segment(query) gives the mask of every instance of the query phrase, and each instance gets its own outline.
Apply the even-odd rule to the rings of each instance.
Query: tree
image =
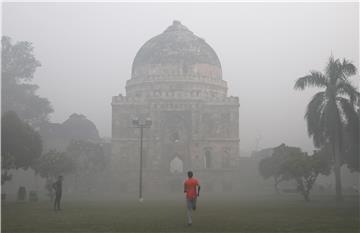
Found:
[[[359,147],[360,143],[359,132],[360,127],[359,123],[360,119],[360,101],[358,100],[357,112],[357,116],[352,119],[350,124],[347,124],[343,132],[344,136],[343,155],[344,162],[348,167],[351,171],[355,171],[359,172],[360,170],[360,163],[359,159],[360,155]]]
[[[26,169],[33,166],[36,159],[41,155],[42,151],[42,143],[40,135],[35,131],[26,123],[20,120],[16,113],[11,111],[3,114],[1,124],[2,122],[1,132],[2,136],[1,139],[2,147],[1,145],[2,173],[2,185],[8,180],[12,178],[9,172],[10,169],[17,169],[21,168]]]
[[[290,156],[293,154],[301,153],[301,152],[300,148],[286,146],[284,143],[272,149],[272,155],[269,157],[263,158],[259,163],[259,171],[261,175],[262,175],[264,179],[267,179],[271,177],[274,179],[274,188],[276,193],[279,194],[278,185],[283,181],[289,180],[290,178],[283,173],[282,168],[283,170],[283,165],[286,161],[288,156]]]
[[[39,132],[42,137],[44,141],[44,151],[55,149],[59,151],[65,151],[70,144],[71,140],[98,142],[100,141],[100,137],[97,129],[94,123],[86,118],[86,116],[79,114],[73,113],[75,114],[71,114],[69,118],[61,124],[57,123],[46,123],[41,125]]]
[[[259,167],[258,167],[260,175],[265,179],[272,177],[274,181],[274,185],[275,193],[278,194],[280,193],[278,188],[278,184],[283,181],[282,177],[281,176],[281,164],[284,160],[282,155],[280,154],[273,154],[272,156],[263,158],[259,163]]]
[[[52,150],[45,154],[40,157],[37,161],[35,168],[36,173],[42,177],[46,179],[46,188],[51,199],[53,198],[52,186],[53,180],[60,175],[70,174],[70,173],[74,172],[76,168],[74,160],[65,153],[63,152],[59,152]]]
[[[40,97],[35,93],[39,86],[29,83],[33,78],[35,71],[41,64],[35,57],[33,54],[33,45],[29,42],[23,41],[12,44],[10,37],[2,36],[2,73],[1,71],[2,78],[2,113],[9,111],[15,111],[21,119],[25,121],[31,125],[36,127],[43,122],[48,120],[48,116],[53,110],[48,100]]]
[[[273,152],[272,156],[262,159],[259,164],[259,170],[264,178],[274,177],[275,183],[275,189],[278,194],[277,185],[282,181],[295,180],[297,184],[298,190],[304,197],[305,201],[309,201],[309,194],[319,174],[329,175],[330,169],[330,162],[328,152],[324,149],[319,151],[315,151],[312,156],[307,155],[307,153],[302,152],[300,148],[287,146],[285,144],[281,144],[280,146],[273,148]]]
[[[303,196],[306,201],[310,201],[309,196],[311,190],[319,174],[328,175],[331,169],[330,161],[326,153],[322,151],[315,151],[311,157],[306,153],[299,151],[297,153],[293,153],[287,156],[282,164],[280,171],[282,177],[285,177],[289,179],[293,179],[296,181],[298,190]]]
[[[66,151],[66,152],[75,162],[76,169],[75,180],[75,187],[78,188],[79,186],[77,182],[80,180],[82,185],[87,186],[85,187],[89,192],[92,188],[95,180],[95,175],[104,170],[107,164],[107,162],[102,145],[98,143],[91,142],[78,140],[72,140]]]
[[[298,90],[303,90],[308,87],[315,87],[324,88],[325,90],[315,94],[309,103],[305,114],[305,118],[307,122],[308,136],[312,137],[315,147],[320,148],[325,147],[329,145],[332,149],[332,157],[334,161],[334,168],[336,192],[336,200],[341,202],[342,198],[341,171],[341,167],[343,160],[341,153],[343,149],[343,132],[347,125],[351,124],[352,119],[356,118],[355,104],[359,97],[359,93],[349,80],[349,77],[356,74],[356,67],[350,62],[345,59],[341,60],[335,59],[331,56],[327,65],[324,73],[317,71],[311,71],[309,75],[299,78],[296,82],[294,88]]]

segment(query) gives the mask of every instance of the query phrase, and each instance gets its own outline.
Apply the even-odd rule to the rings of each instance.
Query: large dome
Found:
[[[132,73],[132,79],[135,80],[164,79],[181,79],[204,78],[214,80],[221,80],[222,78],[221,65],[217,55],[213,49],[201,38],[195,35],[178,21],[174,21],[172,25],[170,26],[161,34],[152,38],[143,45],[137,53],[133,62]]]

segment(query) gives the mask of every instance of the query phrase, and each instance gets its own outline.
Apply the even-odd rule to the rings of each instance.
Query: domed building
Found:
[[[162,34],[154,37],[145,43],[137,53],[133,62],[131,78],[126,84],[126,95],[113,96],[112,101],[112,151],[113,159],[112,164],[119,175],[119,185],[126,193],[138,188],[139,154],[139,138],[140,130],[132,125],[132,119],[152,119],[152,126],[144,131],[143,153],[144,183],[144,191],[152,192],[158,190],[178,191],[182,189],[182,183],[188,170],[193,170],[196,176],[200,178],[205,191],[212,191],[231,190],[235,185],[227,181],[237,169],[239,154],[239,102],[238,97],[227,97],[227,84],[222,78],[221,64],[215,51],[201,38],[197,36],[178,21],[174,21]]]

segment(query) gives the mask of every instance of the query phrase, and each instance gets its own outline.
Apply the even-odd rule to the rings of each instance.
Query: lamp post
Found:
[[[148,118],[144,121],[140,121],[140,120],[136,118],[137,119],[133,119],[132,123],[134,127],[139,128],[140,130],[140,157],[139,182],[139,201],[141,202],[143,201],[142,192],[142,171],[143,165],[142,167],[143,153],[143,129],[146,128],[150,128],[152,124],[152,122],[150,118]]]

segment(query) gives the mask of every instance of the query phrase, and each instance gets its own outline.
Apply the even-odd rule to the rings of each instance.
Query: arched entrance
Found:
[[[212,168],[212,158],[211,151],[207,149],[205,150],[204,163],[204,167],[207,168]]]
[[[175,154],[174,158],[170,161],[170,168],[169,168],[171,173],[174,174],[184,173],[183,172],[183,162],[179,156],[178,154]]]

